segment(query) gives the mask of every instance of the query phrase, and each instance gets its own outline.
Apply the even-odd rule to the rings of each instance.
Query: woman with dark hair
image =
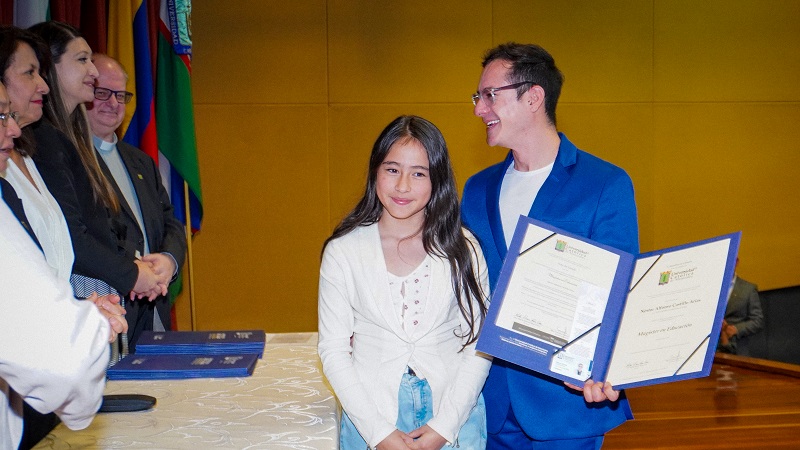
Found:
[[[475,353],[475,344],[486,309],[487,283],[485,262],[477,241],[461,226],[457,193],[445,141],[440,131],[431,122],[416,116],[400,116],[385,128],[372,148],[365,193],[351,213],[335,229],[323,248],[319,290],[319,352],[325,373],[343,407],[340,443],[342,449],[385,448],[408,448],[415,440],[425,448],[460,447],[468,450],[485,448],[485,411],[480,393],[491,362]]]
[[[40,74],[40,60],[46,59],[47,52],[39,40],[29,32],[12,26],[2,26],[0,30],[0,79],[6,85],[11,104],[15,110],[18,125],[23,129],[23,136],[16,140],[15,148],[11,149],[9,163],[4,177],[15,190],[23,205],[26,215],[28,224],[38,240],[47,262],[59,278],[69,280],[72,270],[74,256],[72,244],[66,221],[60,207],[46,186],[32,157],[35,152],[34,139],[29,125],[41,120],[43,112],[43,100],[50,90]]]
[[[84,104],[93,100],[95,79],[99,75],[91,60],[92,50],[76,29],[65,23],[51,21],[32,26],[29,30],[43,41],[50,53],[50,63],[43,74],[51,90],[44,103],[45,119],[33,127],[37,148],[34,159],[46,184],[60,205],[69,226],[75,257],[71,281],[76,297],[87,297],[94,292],[101,294],[114,293],[152,298],[166,292],[166,287],[158,285],[155,275],[147,263],[140,261],[122,245],[126,231],[116,218],[120,210],[116,192],[100,167],[92,141]]]

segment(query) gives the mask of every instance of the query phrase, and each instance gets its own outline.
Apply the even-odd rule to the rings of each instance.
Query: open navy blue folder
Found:
[[[491,304],[477,344],[479,351],[552,377],[578,385],[589,379],[610,382],[617,388],[636,387],[709,375],[732,280],[741,233],[733,233],[684,245],[638,255],[632,255],[527,217],[521,216],[491,300]]]

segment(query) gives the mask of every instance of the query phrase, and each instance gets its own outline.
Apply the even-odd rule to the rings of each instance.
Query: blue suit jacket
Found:
[[[634,254],[638,254],[638,229],[634,194],[631,180],[624,170],[576,148],[562,133],[561,142],[552,171],[537,195],[528,216],[596,241]],[[568,388],[560,381],[495,358],[483,392],[486,401],[488,431],[495,434],[503,427],[510,405],[517,420],[527,434],[537,440],[571,439],[601,435],[633,416],[624,394],[618,402],[586,403],[582,395]],[[505,161],[482,171],[467,180],[462,201],[462,218],[464,223],[477,237],[482,247],[489,269],[490,284],[493,291],[507,251],[499,209],[499,194],[504,175],[513,158],[510,152]]]

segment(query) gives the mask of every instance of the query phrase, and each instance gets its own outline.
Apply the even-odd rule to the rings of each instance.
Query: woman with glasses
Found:
[[[15,190],[23,205],[28,224],[38,240],[47,262],[53,269],[57,277],[68,280],[71,274],[74,258],[72,243],[66,221],[60,207],[48,189],[32,157],[36,152],[33,135],[29,125],[39,121],[43,114],[43,101],[50,89],[40,74],[40,61],[46,53],[46,49],[30,32],[14,27],[0,27],[0,79],[6,85],[11,105],[11,112],[23,133],[10,151],[8,166],[3,176]]]
[[[120,205],[116,192],[100,167],[92,141],[84,103],[94,100],[94,87],[98,73],[91,60],[92,50],[76,29],[65,23],[51,21],[34,25],[29,30],[43,40],[50,52],[50,63],[45,69],[44,76],[51,90],[44,103],[45,119],[34,128],[38,151],[34,158],[45,182],[62,208],[70,231],[75,257],[71,281],[76,297],[87,297],[94,292],[101,294],[118,293],[123,296],[129,293],[154,299],[158,286],[156,277],[147,264],[120,250],[126,231],[118,219]]]

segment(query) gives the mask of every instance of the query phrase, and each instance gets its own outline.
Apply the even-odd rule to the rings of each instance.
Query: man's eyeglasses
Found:
[[[122,104],[126,104],[130,102],[134,94],[130,92],[126,91],[116,91],[100,87],[94,87],[94,97],[98,100],[105,101],[110,99],[112,95],[116,98],[117,102]]]
[[[7,127],[8,121],[10,119],[14,119],[16,122],[18,117],[18,112],[11,112],[7,113],[0,113],[0,123],[1,121],[3,127]]]
[[[496,98],[495,92],[505,90],[514,89],[526,84],[536,84],[532,81],[525,81],[516,83],[500,87],[483,89],[484,91],[472,94],[472,101],[474,105],[477,105],[478,101],[483,100],[486,105],[494,105]]]

